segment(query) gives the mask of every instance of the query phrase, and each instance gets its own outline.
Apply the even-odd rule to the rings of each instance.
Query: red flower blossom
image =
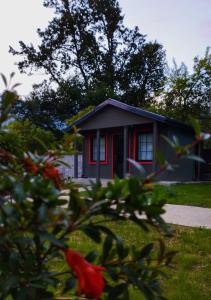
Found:
[[[23,161],[24,167],[26,170],[28,172],[33,174],[37,174],[39,169],[38,170],[38,166],[34,163],[30,157],[25,157]]]
[[[102,273],[105,269],[104,267],[98,266],[93,265],[85,260],[79,253],[73,250],[69,249],[65,249],[64,251],[66,258],[66,260],[68,264],[72,269],[79,281],[79,285],[78,290],[79,293],[83,293],[88,297],[90,297],[97,300],[99,299],[104,289],[105,285],[104,279]]]
[[[58,170],[58,169],[53,166],[47,161],[46,160],[45,165],[43,169],[43,176],[53,181],[56,188],[60,189],[61,187],[61,179],[60,174]]]
[[[13,162],[14,158],[13,158],[12,154],[7,151],[3,149],[0,149],[0,159],[2,159],[7,162]]]

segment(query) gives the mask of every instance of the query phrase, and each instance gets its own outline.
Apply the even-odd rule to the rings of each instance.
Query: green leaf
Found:
[[[63,292],[64,293],[65,293],[74,288],[76,284],[76,280],[73,276],[71,279],[70,277],[67,281],[66,279],[65,286]]]
[[[55,236],[47,232],[45,232],[40,234],[41,241],[45,242],[44,241],[46,240],[50,242],[54,245],[60,248],[64,248],[65,245],[64,244],[62,241],[58,240],[54,237]]]
[[[97,243],[100,243],[101,241],[101,235],[100,231],[93,226],[91,225],[83,225],[81,228],[82,231],[89,237]]]
[[[132,159],[128,159],[129,163],[131,164],[139,171],[140,175],[144,175],[146,172],[143,166],[139,164],[134,160]]]
[[[4,83],[5,87],[9,86],[8,85],[7,80],[4,74],[2,73],[0,73],[2,80]]]
[[[163,166],[164,165],[166,161],[165,157],[162,152],[158,149],[157,151],[156,149],[156,155],[155,153],[156,157],[156,158],[161,166]]]
[[[129,249],[128,248],[124,246],[123,240],[119,237],[116,240],[116,248],[118,255],[120,259],[124,259],[128,254],[129,253]]]
[[[21,85],[21,83],[17,83],[15,84],[10,88],[13,90],[19,86]]]
[[[163,135],[160,136],[173,148],[175,147],[175,144],[167,137]]]
[[[145,257],[149,256],[154,246],[154,244],[152,243],[147,244],[145,247],[142,248],[142,249],[139,256],[139,259],[145,258]]]
[[[205,160],[202,158],[198,156],[192,154],[187,156],[186,157],[186,158],[197,161],[203,163],[205,163]]]
[[[103,249],[102,260],[104,263],[107,259],[112,248],[113,242],[113,238],[110,236],[108,234],[104,242]]]
[[[199,121],[200,120],[198,120],[194,118],[191,118],[190,116],[190,123],[193,128],[195,132],[196,136],[200,136],[201,128]]]
[[[124,293],[127,288],[128,288],[128,284],[126,283],[122,283],[118,285],[111,289],[110,293],[109,291],[108,299],[114,300],[118,298],[117,297]]]
[[[96,251],[94,251],[96,250],[92,251],[86,255],[85,259],[89,262],[91,263],[96,259],[97,255],[98,255]]]

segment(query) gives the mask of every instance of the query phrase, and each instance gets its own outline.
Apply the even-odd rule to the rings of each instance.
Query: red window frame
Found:
[[[145,161],[147,160],[140,160],[142,161],[137,160],[137,136],[138,134],[147,133],[153,133],[152,129],[150,128],[142,128],[140,129],[134,129],[133,142],[133,148],[134,146],[133,153],[133,158],[138,164],[147,165],[152,165],[153,163],[153,159],[148,161],[149,160]]]
[[[97,162],[92,160],[92,139],[95,138],[96,138],[96,134],[89,134],[88,137],[88,164],[91,165],[96,165]],[[107,134],[103,134],[99,137],[105,137],[105,159],[104,161],[100,161],[100,164],[105,165],[109,163],[108,160],[108,134],[106,133]]]

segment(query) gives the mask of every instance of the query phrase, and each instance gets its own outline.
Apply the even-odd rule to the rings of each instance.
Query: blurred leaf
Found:
[[[170,148],[174,148],[175,146],[175,144],[167,137],[163,135],[160,136],[172,147]]]
[[[0,73],[2,80],[4,83],[5,87],[7,87],[8,86],[6,77],[5,76],[3,73]]]
[[[73,277],[71,278],[69,278],[69,279],[65,281],[65,286],[63,292],[63,293],[67,293],[67,292],[75,287],[76,283],[76,279]]]
[[[162,152],[158,149],[156,151],[156,158],[161,166],[165,164],[166,160],[165,157]]]
[[[96,251],[94,251],[96,250],[92,251],[88,254],[86,255],[85,259],[89,262],[91,263],[96,259],[97,255],[98,255]]]
[[[112,248],[113,242],[113,238],[111,236],[107,235],[105,239],[103,247],[102,260],[104,262],[106,261]]]
[[[109,291],[108,299],[114,300],[119,298],[117,297],[124,293],[127,288],[128,288],[128,284],[126,283],[122,283],[118,285],[111,289],[110,293]]]
[[[201,128],[199,121],[200,120],[198,120],[194,118],[191,118],[190,116],[190,123],[193,128],[195,132],[196,137],[197,136],[200,136]]]
[[[130,159],[128,159],[129,163],[131,164],[139,171],[140,175],[144,175],[146,172],[143,166],[135,161],[136,160]]]
[[[149,256],[154,246],[154,244],[152,243],[147,244],[145,247],[144,246],[140,252],[139,257],[139,259],[146,258],[144,257]]]
[[[100,243],[101,241],[101,235],[100,230],[95,228],[94,226],[90,225],[83,225],[81,228],[82,231],[89,237],[97,243]]]
[[[202,158],[198,156],[191,154],[189,155],[187,155],[186,158],[197,161],[203,163],[205,163],[205,160]]]

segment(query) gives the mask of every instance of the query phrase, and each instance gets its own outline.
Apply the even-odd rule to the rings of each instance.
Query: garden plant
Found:
[[[160,169],[156,173],[146,176],[139,165],[140,176],[121,179],[116,178],[104,188],[99,181],[90,183],[90,187],[82,188],[74,182],[64,183],[57,168],[63,151],[49,150],[43,155],[27,151],[17,156],[11,151],[1,148],[0,153],[0,299],[31,300],[40,300],[55,299],[56,290],[61,289],[61,297],[65,295],[69,299],[129,299],[131,286],[136,289],[148,300],[159,299],[165,299],[165,292],[161,287],[168,274],[168,268],[172,267],[172,259],[176,252],[167,250],[165,244],[165,239],[173,234],[171,228],[164,222],[163,218],[165,199],[160,198],[154,191],[153,185],[156,175],[170,167],[170,163],[159,155]],[[159,235],[158,239],[150,242],[143,246],[125,245],[124,240],[109,228],[109,222],[118,222],[120,221],[131,222],[147,233],[155,229]],[[0,129],[2,134],[8,135],[8,129],[4,125],[9,119],[11,109],[18,97],[13,86],[10,90],[7,86],[1,97]],[[88,253],[79,253],[69,242],[71,235],[80,232],[102,246],[99,254],[94,250]],[[196,137],[193,143],[182,147],[177,140],[169,141],[176,152],[176,159],[186,156],[197,159],[191,155],[191,148],[204,138],[195,121]],[[55,272],[53,265],[66,261],[67,270]],[[62,198],[64,189],[69,191]],[[73,133],[72,140],[77,137]],[[3,78],[7,85],[6,78]]]

